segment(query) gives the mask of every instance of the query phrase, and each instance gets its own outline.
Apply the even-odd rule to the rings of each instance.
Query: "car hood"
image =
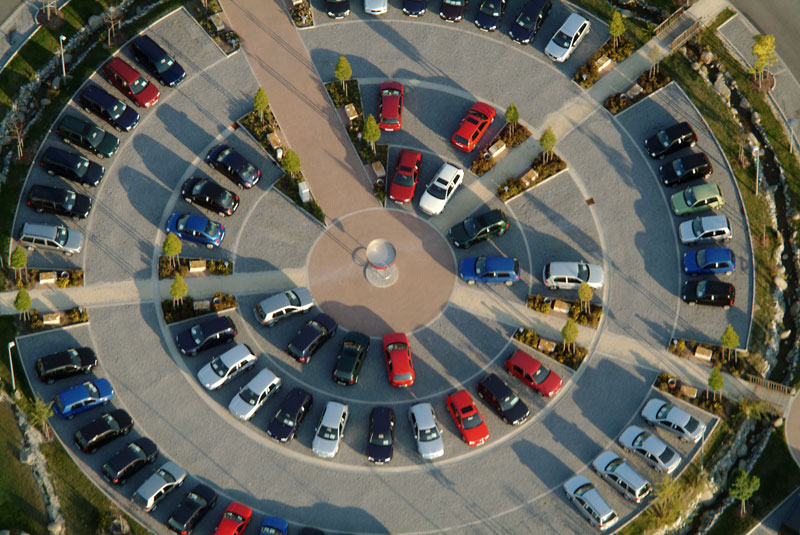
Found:
[[[69,229],[67,236],[67,240],[65,246],[66,249],[71,251],[80,252],[82,246],[83,240],[83,235],[81,232],[74,229]]]
[[[692,228],[693,219],[688,221],[682,222],[679,226],[679,236],[682,243],[689,243],[696,240]]]
[[[672,162],[667,163],[667,164],[660,166],[659,170],[662,176],[662,180],[665,185],[669,185],[674,184],[679,182],[680,178],[676,173],[674,168]]]
[[[120,143],[120,140],[115,136],[109,133],[105,133],[102,139],[96,148],[96,151],[100,154],[109,157],[116,153]]]
[[[327,458],[333,458],[336,452],[338,441],[328,440],[315,435],[312,444],[312,451],[319,456]]]
[[[426,10],[426,0],[404,0],[403,5],[403,10],[409,14],[423,14]]]
[[[122,130],[126,131],[130,131],[138,124],[139,120],[139,114],[135,110],[128,106],[122,114],[115,122]]]
[[[426,442],[418,441],[418,450],[423,459],[429,460],[444,456],[444,444],[441,437],[434,440]]]
[[[365,11],[387,9],[387,0],[364,0],[364,7]]]
[[[483,11],[478,11],[475,20],[476,25],[482,28],[487,28],[496,29],[501,17],[498,17],[481,12]]]
[[[178,346],[182,353],[190,352],[195,350],[197,346],[194,341],[189,330],[185,330],[177,335],[176,340]]]
[[[90,197],[83,195],[76,195],[75,203],[73,207],[73,212],[84,217],[88,216],[91,209],[92,202]]]
[[[463,279],[472,279],[477,277],[475,271],[475,263],[476,259],[473,257],[467,258],[461,260],[459,268],[459,276]]]
[[[543,395],[549,397],[555,394],[562,385],[562,380],[556,373],[551,370],[547,377],[538,387],[538,388]]]
[[[645,139],[644,145],[647,150],[652,153],[658,153],[662,151],[663,147],[659,141],[657,136],[655,135]]]
[[[686,202],[684,196],[684,192],[683,191],[675,193],[671,197],[671,204],[674,211],[679,214],[687,212],[690,208]]]
[[[237,418],[245,420],[249,419],[256,410],[256,406],[251,405],[242,399],[237,392],[229,404],[228,408]]]
[[[447,4],[443,2],[440,11],[443,16],[447,19],[452,20],[457,20],[462,18],[465,10],[465,6],[455,6],[451,4]]]
[[[278,440],[283,441],[287,440],[290,436],[292,432],[292,428],[283,424],[282,422],[275,420],[270,422],[267,430],[269,435],[274,438]]]
[[[378,446],[373,444],[369,444],[367,454],[371,458],[376,462],[388,462],[391,460],[393,452],[393,448],[391,445],[385,446]]]
[[[699,281],[686,281],[683,286],[682,295],[686,297],[694,298],[697,294],[697,287]]]
[[[549,56],[555,57],[560,59],[564,57],[568,51],[568,49],[563,48],[552,41],[550,41],[545,49],[545,53],[551,55]]]
[[[699,267],[697,263],[696,258],[697,251],[691,251],[684,254],[683,262],[684,264],[684,271],[687,273],[695,273],[700,271]]]
[[[390,196],[396,201],[409,201],[412,199],[415,187],[413,186],[401,186],[392,181],[389,191]]]
[[[90,160],[88,167],[84,175],[81,179],[82,183],[92,186],[97,186],[99,185],[104,174],[104,167],[96,162]]]
[[[161,73],[161,77],[163,81],[167,86],[172,87],[176,86],[178,83],[184,79],[186,73],[182,66],[175,61],[168,70]]]
[[[210,364],[206,364],[197,374],[198,379],[206,388],[211,389],[215,388],[221,385],[224,379],[218,376],[212,369]]]
[[[431,215],[438,215],[443,209],[445,205],[445,200],[437,198],[432,195],[428,194],[427,189],[420,199],[419,206],[422,211]]]
[[[528,408],[526,404],[520,400],[510,409],[505,412],[505,417],[509,423],[520,422],[528,417],[530,413]]]
[[[350,11],[350,6],[349,1],[326,1],[326,7],[327,13],[333,14],[334,16],[348,14]]]
[[[509,31],[509,35],[513,40],[521,42],[529,42],[533,35],[533,30],[524,27],[516,23],[516,20],[511,26]]]
[[[145,107],[149,107],[156,103],[160,96],[160,92],[154,83],[150,82],[140,93],[136,95],[136,99],[141,105]]]
[[[462,221],[450,229],[449,234],[454,243],[461,245],[466,243],[470,240],[471,236],[467,232]]]

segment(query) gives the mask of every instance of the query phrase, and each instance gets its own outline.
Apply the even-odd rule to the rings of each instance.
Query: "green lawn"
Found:
[[[651,31],[654,26],[640,20],[632,18],[625,19],[626,25],[626,33],[638,49],[652,37]],[[582,8],[596,16],[607,23],[609,23],[616,8],[611,5],[607,0],[572,0],[574,4]],[[674,5],[673,0],[658,0],[660,4],[670,5]]]

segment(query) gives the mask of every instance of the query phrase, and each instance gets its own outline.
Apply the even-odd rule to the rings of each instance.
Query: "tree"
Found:
[[[180,274],[176,272],[174,276],[174,280],[170,288],[170,295],[173,300],[173,304],[179,303],[182,304],[184,298],[188,292],[188,288],[183,278]]]
[[[573,319],[569,318],[564,326],[561,331],[561,333],[564,343],[565,351],[568,345],[570,350],[574,352],[574,343],[577,338],[578,334],[578,329],[577,325]]]
[[[16,142],[17,154],[17,159],[22,159],[24,151],[24,142],[25,126],[24,115],[15,112],[10,118],[8,125],[8,131],[11,138]]]
[[[659,65],[661,58],[661,51],[658,46],[653,46],[648,53],[648,58],[652,61],[652,65],[650,69],[650,79],[653,79],[658,73]]]
[[[619,43],[619,38],[624,34],[625,30],[625,23],[621,13],[619,10],[615,10],[612,16],[609,26],[609,32],[613,39],[613,47],[616,51],[616,47]]]
[[[49,418],[53,416],[52,402],[46,402],[40,398],[36,397],[30,411],[29,416],[30,419],[34,425],[42,430],[48,442],[50,439],[50,433]]]
[[[743,397],[739,402],[739,409],[746,420],[754,419],[757,420],[764,420],[766,417],[774,412],[770,406],[765,400],[747,397]]]
[[[736,468],[732,474],[729,486],[729,495],[734,499],[740,500],[740,516],[744,516],[746,511],[746,501],[751,498],[754,493],[760,488],[760,477],[749,474],[743,470]]]
[[[182,244],[179,237],[174,233],[169,233],[166,237],[162,249],[162,253],[169,258],[172,266],[175,266],[175,260],[182,250]]]
[[[654,484],[653,489],[654,500],[651,507],[652,514],[662,523],[666,523],[673,519],[676,511],[676,505],[681,494],[681,485],[670,475],[665,475],[662,479]]]
[[[724,384],[724,380],[722,375],[720,371],[720,366],[718,365],[713,368],[713,369],[709,377],[707,386],[714,392],[714,401],[716,401],[716,396],[717,392],[723,388]],[[707,388],[706,395],[707,399],[708,390]]]
[[[264,118],[264,112],[268,110],[269,106],[269,100],[263,88],[264,87],[260,87],[254,97],[253,106],[255,111],[259,112],[259,119],[263,124]]]
[[[516,126],[519,121],[519,113],[517,108],[512,102],[509,106],[505,113],[505,119],[510,126],[511,133],[513,134],[515,130]]]
[[[751,51],[756,58],[754,65],[750,69],[751,73],[758,76],[758,86],[760,91],[763,80],[763,72],[777,61],[777,56],[775,50],[775,40],[774,35],[757,35],[753,36],[754,44]]]
[[[19,290],[14,302],[14,306],[18,312],[19,310],[21,319],[28,320],[28,313],[32,305],[31,299],[27,291],[24,288]]]
[[[729,324],[725,330],[721,337],[721,343],[723,350],[723,357],[729,358],[731,349],[732,351],[739,346],[739,337],[732,325]],[[734,352],[735,359],[738,363],[738,358],[735,351]]]
[[[589,313],[591,309],[590,308],[590,302],[593,297],[593,290],[584,280],[581,284],[578,290],[578,296],[580,300],[581,304],[581,310]]]
[[[112,38],[116,39],[115,30],[121,28],[122,16],[122,11],[115,7],[110,7],[105,9],[104,20],[107,26],[109,26],[107,39],[109,48],[111,46]]]
[[[301,170],[301,164],[300,159],[296,152],[291,149],[286,149],[283,156],[281,160],[281,166],[285,172],[289,173],[292,178],[294,178],[294,174]]]
[[[20,277],[19,276],[19,270],[24,269],[27,264],[27,255],[25,251],[22,247],[16,247],[10,256],[10,266],[14,269],[16,278]]]
[[[542,148],[545,152],[543,163],[547,163],[556,144],[557,140],[555,135],[552,130],[552,129],[549,125],[540,138],[539,143]]]
[[[364,140],[369,141],[373,153],[375,153],[375,144],[380,138],[381,132],[373,115],[371,114],[367,116],[365,123],[363,136]]]
[[[349,80],[352,75],[352,70],[348,61],[344,56],[340,56],[338,61],[335,67],[334,74],[338,80],[342,83],[342,87],[346,97],[347,93],[346,81]]]

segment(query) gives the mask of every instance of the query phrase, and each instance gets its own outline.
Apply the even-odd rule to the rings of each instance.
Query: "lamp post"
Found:
[[[15,378],[14,373],[13,362],[11,350],[16,346],[15,341],[8,342],[8,350],[9,366],[11,374],[12,393],[16,392]]]
[[[66,78],[65,63],[64,56],[63,43],[66,39],[65,35],[61,35],[59,36],[59,40],[61,59],[62,73],[62,77],[66,82]]]
[[[798,119],[791,117],[793,118],[789,118],[787,122],[789,127],[790,133],[790,138],[789,142],[790,148],[790,154],[794,153],[793,152],[794,142],[794,131],[798,125]]]
[[[755,159],[756,184],[755,191],[755,195],[758,196],[759,194],[759,189],[760,175],[759,171],[760,155],[760,147],[756,145],[752,149],[752,154]]]

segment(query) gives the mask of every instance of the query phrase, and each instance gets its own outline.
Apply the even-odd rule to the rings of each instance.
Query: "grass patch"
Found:
[[[633,42],[635,48],[639,48],[652,38],[652,31],[654,26],[644,21],[630,18],[624,18],[626,29],[625,35]],[[608,24],[617,8],[613,6],[606,0],[572,0],[572,3],[593,14]],[[672,0],[660,0],[663,2],[673,3]]]

